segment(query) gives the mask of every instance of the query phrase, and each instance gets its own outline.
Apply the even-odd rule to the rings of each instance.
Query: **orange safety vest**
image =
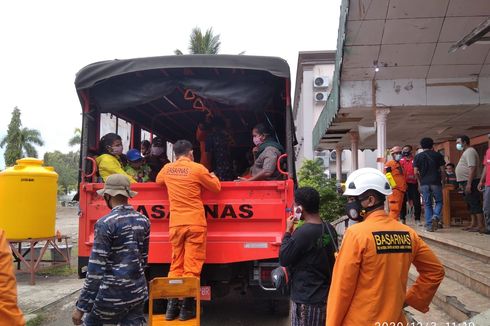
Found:
[[[444,276],[444,270],[440,262],[431,250],[413,229],[396,221],[388,216],[384,210],[378,210],[369,214],[363,222],[355,224],[347,229],[334,267],[333,276],[327,303],[327,326],[338,326],[343,325],[356,326],[374,325],[385,323],[406,324],[403,308],[405,303],[424,313],[429,310],[429,306],[436,291]],[[406,292],[407,286],[408,272],[411,264],[415,265],[420,275],[410,289]]]

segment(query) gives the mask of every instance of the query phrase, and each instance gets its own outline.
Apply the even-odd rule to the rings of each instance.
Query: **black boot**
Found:
[[[177,318],[178,315],[179,317],[179,300],[177,299],[169,299],[168,301],[165,318],[167,321],[171,321]]]
[[[195,318],[196,316],[196,304],[194,298],[184,298],[181,309],[180,310],[179,319],[180,321],[184,321]]]

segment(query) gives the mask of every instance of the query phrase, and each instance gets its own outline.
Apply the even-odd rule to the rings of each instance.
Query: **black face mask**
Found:
[[[345,206],[346,211],[346,215],[351,219],[357,222],[358,222],[362,221],[367,214],[372,211],[380,207],[384,206],[384,202],[379,202],[379,203],[367,208],[362,207],[361,202],[368,198],[367,197],[363,198],[361,198],[357,197],[355,201],[351,202],[348,202]]]
[[[403,151],[402,154],[402,156],[407,157],[411,155],[411,152],[409,151]]]
[[[363,219],[363,208],[359,199],[355,199],[357,200],[351,202],[347,202],[345,206],[346,211],[346,215],[351,219],[355,221],[362,221]]]

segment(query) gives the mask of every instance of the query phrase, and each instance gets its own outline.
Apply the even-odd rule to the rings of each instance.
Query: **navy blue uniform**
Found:
[[[84,325],[102,325],[106,323],[113,323],[123,325],[143,325],[145,320],[143,316],[143,305],[148,296],[148,291],[143,268],[147,265],[150,230],[150,223],[147,217],[137,212],[129,205],[121,205],[113,208],[111,212],[97,221],[95,225],[94,243],[89,260],[86,280],[76,307],[87,314],[84,321]]]

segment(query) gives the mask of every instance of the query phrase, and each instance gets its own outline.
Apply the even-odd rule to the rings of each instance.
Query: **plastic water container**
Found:
[[[4,230],[8,239],[19,239],[53,237],[55,233],[56,205],[57,197],[57,184],[58,176],[53,167],[47,167],[43,166],[43,161],[35,158],[25,158],[16,161],[17,165],[0,172],[0,228]]]

